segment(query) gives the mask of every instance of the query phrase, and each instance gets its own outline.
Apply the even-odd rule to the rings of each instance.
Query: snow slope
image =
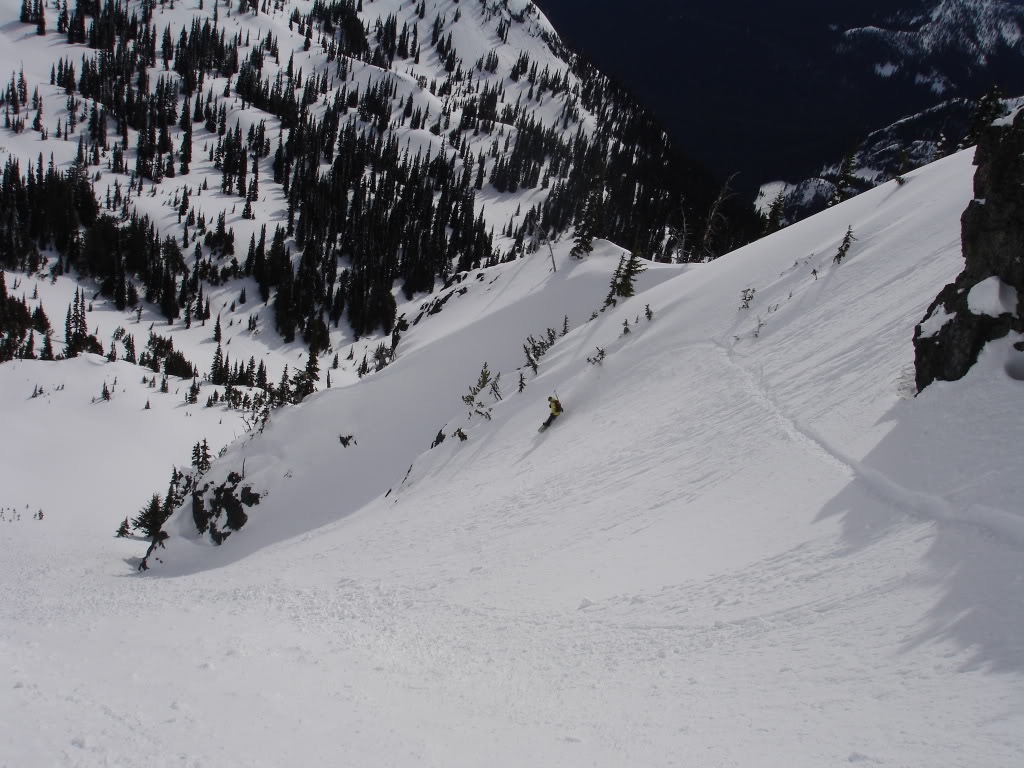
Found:
[[[164,493],[174,465],[187,467],[195,441],[206,438],[213,454],[246,431],[240,412],[183,403],[189,381],[171,378],[168,393],[160,393],[154,373],[122,361],[112,363],[94,354],[58,362],[15,360],[0,366],[0,397],[4,402],[4,440],[0,442],[0,504],[60,516],[60,526],[72,526],[84,535],[94,536],[102,512],[112,532],[125,515],[133,516],[153,492]],[[113,395],[108,403],[100,398],[104,383]],[[140,381],[145,374],[153,382],[153,387]],[[43,393],[32,398],[38,387]],[[142,451],[150,454],[141,460]]]
[[[1018,766],[1024,759],[1024,601],[1020,588],[1024,531],[1019,464],[1021,357],[1006,341],[990,345],[970,377],[908,397],[912,331],[934,294],[960,270],[959,216],[971,196],[971,153],[965,151],[883,186],[699,268],[659,267],[641,276],[638,295],[586,322],[601,303],[620,251],[607,243],[579,264],[556,247],[557,273],[544,254],[472,274],[438,315],[410,330],[390,368],[275,414],[263,434],[235,442],[207,475],[217,481],[245,460],[246,482],[265,495],[244,528],[219,548],[196,539],[188,509],[175,514],[161,563],[142,576],[112,554],[111,529],[119,518],[82,489],[82,520],[70,527],[60,515],[0,524],[5,591],[0,603],[0,765],[431,766],[817,766],[860,763],[896,766]],[[505,393],[488,420],[469,418],[460,399],[486,359]],[[523,339],[563,323],[571,324],[515,393]],[[5,456],[4,490],[54,478],[17,455]],[[551,430],[536,434],[552,390],[568,409]],[[832,261],[848,225],[857,238],[842,265]],[[439,427],[449,438],[428,451]]]

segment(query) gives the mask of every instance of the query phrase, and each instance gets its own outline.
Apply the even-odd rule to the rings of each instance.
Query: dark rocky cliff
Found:
[[[955,281],[941,291],[916,329],[914,339],[917,388],[919,392],[935,380],[953,381],[962,378],[976,361],[984,345],[1013,331],[1024,332],[1024,110],[1019,110],[1011,124],[994,126],[981,135],[974,162],[978,167],[974,182],[975,197],[962,216],[962,238],[965,268]]]

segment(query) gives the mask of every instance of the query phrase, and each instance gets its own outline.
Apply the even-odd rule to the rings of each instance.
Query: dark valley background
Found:
[[[750,195],[765,181],[803,179],[854,150],[870,132],[953,98],[979,98],[996,84],[1009,96],[1024,93],[1021,42],[1000,34],[1001,24],[1020,25],[1024,3],[983,0],[862,0],[855,2],[808,0],[755,1],[675,0],[538,0],[538,4],[563,36],[608,74],[622,81],[664,124],[675,142],[723,177],[738,171],[735,187]],[[938,116],[929,130],[937,133],[950,118]],[[964,129],[959,123],[947,129],[955,133]]]

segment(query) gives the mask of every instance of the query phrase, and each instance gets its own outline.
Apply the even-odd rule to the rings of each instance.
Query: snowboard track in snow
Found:
[[[976,504],[965,510],[934,494],[908,488],[896,482],[879,470],[870,467],[848,455],[783,408],[764,381],[734,359],[731,350],[723,343],[716,341],[713,345],[738,372],[751,395],[764,404],[766,412],[782,424],[786,432],[794,441],[820,460],[847,473],[852,480],[860,481],[871,494],[884,503],[915,518],[973,529],[989,537],[1005,541],[1010,540],[1016,549],[1024,549],[1024,519],[1005,510]]]

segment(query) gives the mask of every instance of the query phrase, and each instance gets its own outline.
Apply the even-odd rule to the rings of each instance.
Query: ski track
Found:
[[[764,405],[766,411],[782,424],[787,434],[813,456],[824,462],[844,471],[861,482],[870,493],[886,504],[916,518],[982,530],[985,534],[997,539],[1008,540],[1017,548],[1024,548],[1024,518],[1003,510],[980,504],[971,504],[966,509],[953,504],[944,498],[923,491],[910,489],[893,480],[883,472],[868,466],[850,456],[805,424],[785,411],[763,380],[735,361],[728,347],[716,341],[714,346],[741,375],[748,391]]]
[[[758,377],[735,361],[728,347],[723,344],[717,342],[705,346],[717,350],[739,376],[744,388],[783,428],[786,434],[797,444],[803,447],[812,456],[821,461],[853,476],[857,474],[857,469],[850,461],[843,457],[796,419],[784,411],[765,383],[763,373]]]

